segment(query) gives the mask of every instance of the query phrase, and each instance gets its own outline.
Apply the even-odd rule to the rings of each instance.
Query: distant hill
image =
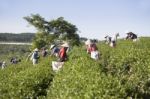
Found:
[[[0,33],[0,42],[32,42],[32,40],[35,36],[35,33],[22,33],[18,34],[10,33]]]

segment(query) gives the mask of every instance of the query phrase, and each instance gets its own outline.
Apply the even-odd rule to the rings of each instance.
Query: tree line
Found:
[[[11,33],[0,33],[0,42],[32,42],[33,38],[35,37],[35,33],[17,33],[19,34]]]

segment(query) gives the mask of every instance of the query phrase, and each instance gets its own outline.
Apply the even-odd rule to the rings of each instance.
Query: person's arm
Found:
[[[27,62],[30,56],[31,58],[33,53],[34,52],[31,52],[28,56],[26,60]]]

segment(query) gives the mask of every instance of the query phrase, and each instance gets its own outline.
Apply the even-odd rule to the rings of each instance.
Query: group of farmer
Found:
[[[20,60],[22,59],[19,59],[16,57],[12,57],[10,60],[10,64],[17,64],[22,61]],[[1,63],[0,61],[0,65],[1,69],[3,69],[7,67],[8,63],[6,65],[6,61],[2,61]]]
[[[52,66],[53,70],[57,70],[56,71],[60,69],[63,65],[66,60],[67,62],[68,56],[67,58],[67,53],[70,48],[69,43],[65,42],[64,43],[58,46],[59,45],[53,44],[50,46],[50,56],[55,56],[57,59],[57,61],[52,61]],[[92,59],[97,60],[100,58],[100,51],[99,53],[98,49],[96,45],[96,42],[93,40],[87,39],[89,40],[85,41],[85,45],[87,53]],[[42,48],[41,51],[37,48],[35,48],[32,53],[31,52],[27,59],[30,57],[30,61],[31,59],[33,64],[34,65],[38,64],[38,61],[40,57],[39,58],[39,53],[40,51],[42,56],[42,57],[46,57],[48,54],[48,50],[46,48]],[[116,45],[117,38],[119,35],[119,33],[116,33],[114,37],[107,36],[105,37],[106,41],[106,44],[108,44],[112,47],[115,47]],[[127,35],[128,36],[124,39],[133,39],[131,40],[136,41],[137,37],[137,35],[131,32],[128,32]],[[16,58],[12,58],[11,61],[12,64],[16,64],[22,60],[17,60]],[[4,68],[6,66],[6,62],[5,61],[1,63],[1,67]]]
[[[52,61],[52,66],[54,69],[55,70],[59,69],[64,63],[68,58],[67,55],[67,53],[70,48],[69,49],[69,44],[66,42],[64,42],[64,43],[58,46],[59,45],[53,44],[50,46],[51,53],[50,51],[50,56],[54,56],[57,57],[57,61]],[[97,60],[100,58],[100,51],[99,53],[98,49],[96,45],[96,42],[93,40],[87,39],[89,40],[85,41],[86,50],[88,54],[89,54],[92,59]],[[108,45],[109,43],[111,47],[115,47],[116,45],[117,38],[119,35],[119,33],[117,33],[112,37],[106,36],[105,39],[106,37],[106,42]],[[33,63],[33,65],[37,64],[38,62],[39,56],[38,52],[40,51],[36,48],[36,50],[35,48],[32,54],[31,59]],[[136,41],[137,37],[137,35],[131,32],[128,32],[126,33],[127,35],[126,39],[133,39],[131,40]],[[43,47],[41,52],[43,57],[47,56],[48,52],[49,51],[44,48]]]
[[[113,37],[107,36],[109,35],[105,36],[105,42],[107,45],[108,43],[110,47],[115,47],[117,42],[117,38],[119,35],[119,33],[116,33]],[[125,39],[125,40],[129,39],[134,41],[132,42],[136,42],[137,40],[137,35],[132,32],[127,31],[125,32],[127,35]]]
[[[53,44],[50,46],[50,56],[55,56],[57,59],[57,61],[54,61],[52,62],[53,68],[57,67],[53,65],[59,65],[57,64],[61,65],[59,64],[63,65],[64,62],[68,59],[67,54],[67,53],[69,49],[69,44],[66,42],[62,44],[58,46],[59,45]],[[46,57],[48,54],[48,50],[47,50],[44,48],[41,49],[41,51],[38,50],[40,49],[37,48],[33,50],[33,52],[28,56],[31,56],[30,60],[32,60],[33,65],[34,65],[38,64],[38,61],[40,57],[39,56],[39,52],[42,52],[41,53],[42,57]]]
[[[52,66],[53,70],[57,70],[61,68],[65,61],[67,61],[68,57],[67,58],[67,54],[70,48],[69,44],[66,42],[58,46],[56,44],[52,44],[50,47],[50,56],[54,56],[58,59],[56,61],[52,61]],[[92,58],[96,60],[98,60],[100,56],[98,49],[95,42],[91,40],[87,40],[85,43],[87,52],[90,56]],[[41,52],[41,53],[43,57],[47,56],[48,52],[49,51],[44,48],[43,47],[41,51],[39,51],[37,48],[33,50],[32,55],[29,56],[31,56],[30,60],[31,58],[33,65],[34,65],[38,64],[39,56],[39,52]]]

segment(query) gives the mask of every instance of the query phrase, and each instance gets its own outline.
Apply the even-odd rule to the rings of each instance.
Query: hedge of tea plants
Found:
[[[123,40],[118,40],[116,48],[111,48],[103,42],[100,42],[97,44],[101,55],[100,60],[96,61],[90,58],[90,55],[86,53],[86,49],[82,46],[78,47],[73,47],[69,54],[69,59],[64,65],[62,69],[57,72],[53,72],[51,66],[51,62],[55,58],[48,57],[44,58],[40,58],[40,62],[37,66],[33,66],[31,62],[22,61],[22,62],[16,65],[12,65],[0,71],[0,99],[11,99],[9,98],[17,99],[38,99],[36,98],[43,99],[132,99],[149,99],[150,95],[150,42],[150,38],[141,38],[136,42],[129,41]]]
[[[40,97],[45,97],[47,94],[47,89],[52,81],[53,77],[53,73],[50,65],[51,61],[50,59],[40,59],[40,63],[34,67],[30,61],[27,62],[25,61],[18,64],[12,65],[1,70],[0,71],[0,98],[3,99],[12,99],[10,98],[17,99],[28,99]]]
[[[98,43],[99,50],[101,54],[101,60],[97,61],[90,59],[90,57],[83,48],[74,48],[70,54],[69,61],[65,63],[65,65],[62,70],[55,75],[52,83],[51,87],[49,87],[47,98],[50,99],[105,99],[132,99],[130,98],[137,99],[149,99],[150,95],[150,61],[150,39],[148,38],[139,38],[141,39],[136,42],[121,40],[119,40],[116,48],[111,48],[103,43]]]

